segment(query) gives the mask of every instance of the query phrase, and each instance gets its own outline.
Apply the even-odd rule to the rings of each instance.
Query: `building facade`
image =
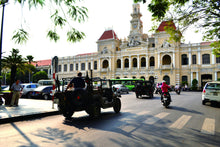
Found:
[[[86,75],[86,71],[93,70],[93,76],[110,79],[115,78],[142,78],[156,82],[160,82],[165,79],[169,85],[181,84],[184,80],[190,87],[193,79],[197,79],[198,83],[198,87],[202,87],[205,82],[220,79],[220,58],[212,54],[212,49],[210,46],[210,42],[205,42],[189,44],[184,44],[180,42],[170,42],[169,39],[170,35],[166,33],[164,28],[170,24],[170,22],[164,21],[160,24],[156,32],[150,37],[146,34],[143,34],[143,24],[141,20],[140,5],[138,4],[133,4],[133,8],[131,16],[132,18],[130,22],[131,27],[130,29],[130,33],[127,39],[120,40],[112,29],[105,31],[97,41],[97,52],[81,54],[75,56],[59,57],[58,68],[57,74],[60,79],[65,78],[71,78],[76,75],[79,71]],[[171,23],[172,27],[176,28],[175,24]]]

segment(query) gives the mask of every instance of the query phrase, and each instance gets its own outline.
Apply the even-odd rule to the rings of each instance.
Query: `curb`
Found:
[[[0,124],[10,123],[15,122],[27,120],[32,120],[38,118],[49,116],[56,115],[60,114],[59,111],[53,111],[51,112],[45,112],[33,114],[18,116],[9,118],[1,119],[0,120]]]

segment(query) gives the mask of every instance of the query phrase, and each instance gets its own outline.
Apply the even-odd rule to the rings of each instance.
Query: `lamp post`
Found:
[[[1,72],[2,66],[1,62],[2,56],[2,47],[3,33],[3,28],[4,14],[4,10],[5,4],[9,1],[7,0],[1,0],[0,3],[1,6],[2,4],[2,15],[1,28],[0,43],[0,75],[1,77]],[[1,79],[0,81],[0,87],[1,85]]]

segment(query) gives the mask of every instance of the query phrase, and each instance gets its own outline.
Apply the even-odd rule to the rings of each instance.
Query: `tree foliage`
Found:
[[[81,23],[85,21],[88,18],[87,13],[88,12],[87,8],[86,8],[82,6],[77,6],[76,3],[81,1],[83,0],[15,0],[15,2],[17,2],[23,7],[26,2],[29,6],[30,11],[33,7],[37,8],[42,7],[46,8],[51,11],[52,11],[51,14],[50,19],[53,25],[48,31],[46,36],[50,38],[50,40],[57,42],[60,38],[60,34],[59,36],[58,30],[62,30],[62,32],[64,31],[63,27],[67,27],[69,28],[66,34],[67,34],[67,41],[74,42],[84,39],[85,35],[84,33],[80,31],[73,27],[75,22]],[[28,39],[29,38],[28,34],[25,30],[21,23],[21,28],[16,31],[15,32],[12,39],[15,40],[15,43],[21,44],[25,43]]]
[[[212,43],[211,46],[215,48],[213,52],[216,55],[220,54],[220,1],[218,0],[151,0],[150,4],[148,6],[149,11],[152,13],[153,19],[154,20],[159,21],[166,20],[170,20],[174,21],[174,23],[178,25],[178,27],[179,31],[183,33],[186,30],[191,26],[198,28],[197,32],[198,31],[203,31],[203,39],[207,41],[213,40],[217,42]],[[145,3],[147,1],[145,0],[134,0],[134,2],[141,2]]]
[[[36,73],[33,75],[33,82],[37,82],[42,79],[48,79],[48,76],[46,72],[44,71],[40,71]]]
[[[11,55],[6,56],[8,57],[3,57],[2,62],[2,67],[5,68],[9,68],[11,71],[11,81],[10,85],[13,85],[11,84],[15,81],[15,77],[16,75],[17,69],[22,69],[20,70],[24,69],[25,66],[23,65],[28,62],[25,60],[26,59],[21,56],[23,55],[19,55],[19,51],[20,50],[16,49],[13,48],[11,52]]]

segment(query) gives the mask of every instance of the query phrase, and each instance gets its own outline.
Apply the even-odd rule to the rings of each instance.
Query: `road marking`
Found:
[[[137,115],[144,115],[149,114],[150,111],[141,111],[143,112],[138,112]]]
[[[127,126],[122,126],[121,129],[122,130],[128,133],[131,132],[136,129],[136,127],[129,125],[125,125]]]
[[[182,129],[186,123],[190,120],[191,116],[185,115],[183,115],[171,125],[170,128]]]
[[[161,112],[163,113],[160,113],[156,115],[155,116],[148,119],[143,122],[143,123],[151,125],[155,123],[161,119],[165,117],[171,113]]]
[[[215,134],[214,130],[215,132],[215,120],[210,118],[206,118],[204,121],[201,131],[202,133],[214,135]]]

